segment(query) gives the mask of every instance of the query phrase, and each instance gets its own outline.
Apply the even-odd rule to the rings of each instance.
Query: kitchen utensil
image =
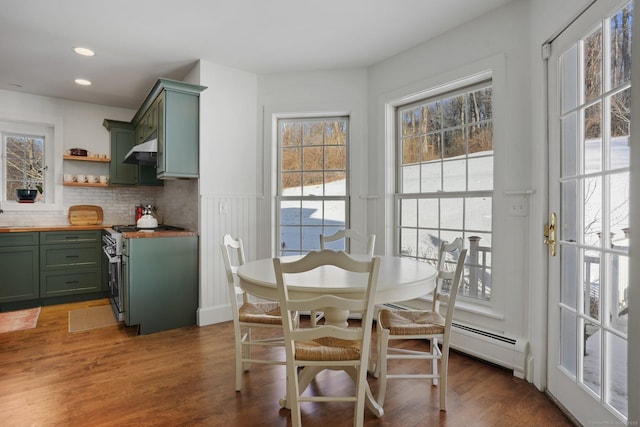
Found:
[[[69,208],[68,218],[71,225],[97,225],[102,223],[103,219],[103,211],[100,206],[90,205],[74,205]]]

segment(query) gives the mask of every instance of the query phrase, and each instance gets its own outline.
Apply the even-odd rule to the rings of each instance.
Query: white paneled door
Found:
[[[626,421],[628,413],[627,382],[627,332],[629,276],[629,185],[631,82],[631,33],[633,2],[598,0],[551,43],[551,55],[548,62],[549,90],[549,211],[557,215],[554,255],[549,256],[549,302],[548,389],[584,426],[595,423],[615,424]]]

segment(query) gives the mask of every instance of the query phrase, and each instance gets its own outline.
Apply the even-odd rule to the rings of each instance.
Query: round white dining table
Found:
[[[408,258],[389,256],[380,256],[380,265],[375,303],[380,304],[410,300],[430,293],[435,289],[437,270],[429,264]],[[322,266],[313,270],[285,277],[289,294],[292,299],[310,298],[324,294],[338,295],[347,298],[362,298],[367,286],[367,275],[347,272],[334,266]],[[250,294],[269,300],[279,300],[272,258],[249,262],[239,266],[237,273],[241,288]],[[325,323],[346,326],[349,313],[344,311],[324,310]],[[366,391],[366,405],[378,418],[384,414],[384,409],[376,402],[367,384]],[[301,373],[299,379],[301,390],[304,390],[317,373],[319,368],[305,367]],[[290,262],[301,258],[301,256],[279,257],[284,262]],[[369,259],[368,255],[351,255],[354,259],[364,260]],[[286,397],[281,400],[281,406],[287,407]],[[355,371],[348,371],[355,379]]]
[[[431,293],[435,287],[436,269],[428,263],[417,261],[413,259],[394,256],[380,256],[380,266],[375,303],[380,304],[410,300]],[[310,271],[285,277],[289,294],[292,299],[310,298],[324,294],[338,295],[347,298],[361,298],[366,289],[366,275],[348,272],[333,266],[323,266]],[[271,300],[278,300],[275,273],[272,259],[268,258],[249,262],[239,267],[237,272],[241,288],[252,295]],[[331,324],[342,325],[346,322],[347,312],[325,312],[325,321]],[[280,257],[282,262],[290,262],[301,258],[301,256]],[[361,260],[370,259],[367,255],[354,255],[353,258]]]

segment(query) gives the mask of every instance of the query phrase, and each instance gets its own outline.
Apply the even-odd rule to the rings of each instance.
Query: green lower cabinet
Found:
[[[125,322],[129,326],[138,325],[140,335],[192,325],[196,324],[196,313],[198,306],[198,236],[185,236],[183,237],[134,238],[124,239],[125,252],[123,256],[124,274],[124,290]]]
[[[39,274],[40,268],[39,264],[38,233],[9,233],[0,236],[0,303],[29,300],[38,298],[39,294]],[[17,244],[21,246],[13,246]]]
[[[40,232],[40,298],[98,292],[105,290],[102,270],[101,231],[89,231],[67,232]]]

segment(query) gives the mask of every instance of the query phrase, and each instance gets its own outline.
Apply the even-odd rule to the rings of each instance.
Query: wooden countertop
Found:
[[[73,231],[96,230],[100,230],[105,228],[109,228],[112,226],[105,224],[100,224],[98,225],[53,225],[45,226],[47,225],[21,226],[0,226],[0,233],[21,232],[29,232],[52,231]]]
[[[122,235],[125,238],[149,238],[172,237],[179,237],[194,236],[198,236],[198,233],[194,231],[181,231],[161,230],[156,231],[145,231],[123,232]]]

